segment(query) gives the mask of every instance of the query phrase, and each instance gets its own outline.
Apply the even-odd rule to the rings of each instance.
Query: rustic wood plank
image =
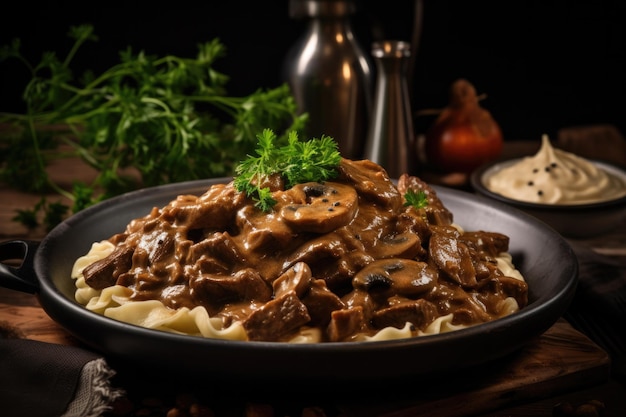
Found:
[[[13,306],[4,304],[0,304],[0,327],[12,330],[18,335],[23,338],[58,344],[80,346],[79,342],[46,314],[42,308],[31,306]]]
[[[564,392],[594,385],[608,380],[610,372],[610,360],[607,354],[588,338],[576,330],[564,320],[560,320],[542,335],[515,354],[503,361],[477,368],[470,374],[463,372],[453,381],[437,384],[427,391],[421,389],[414,392],[413,397],[405,400],[395,399],[391,403],[388,398],[381,399],[379,403],[362,403],[345,405],[342,409],[346,416],[363,417],[399,417],[420,416],[439,417],[454,416],[459,417],[475,415],[530,400],[545,398]]]

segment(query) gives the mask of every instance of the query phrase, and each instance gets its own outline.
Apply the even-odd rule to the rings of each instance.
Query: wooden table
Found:
[[[604,416],[626,416],[626,384],[611,378],[609,357],[605,351],[562,318],[542,335],[506,359],[485,367],[479,374],[462,375],[443,385],[433,386],[432,390],[411,395],[398,395],[395,399],[370,397],[344,401],[329,408],[320,404],[313,398],[290,415],[315,416],[393,417],[418,415],[431,416],[551,416],[556,404],[568,402],[575,407],[594,399],[605,404]],[[49,318],[40,306],[35,296],[6,289],[0,287],[0,324],[5,332],[12,332],[15,336],[59,344],[81,346],[80,342]],[[29,230],[11,220],[17,209],[31,208],[40,198],[0,185],[0,240],[41,239],[46,235],[42,229]],[[121,377],[118,381],[127,392],[129,403],[125,412],[120,405],[112,415],[140,415],[148,407],[147,402],[156,403],[163,409],[172,406],[176,396],[186,394],[169,391],[147,393],[141,388],[142,382],[118,369]],[[277,417],[282,412],[281,405],[268,400],[267,404],[251,403],[240,397],[229,415],[269,416],[272,409]],[[51,176],[69,185],[74,178],[88,178],[95,173],[78,162],[69,165],[65,163],[50,167]],[[510,144],[508,150],[516,153],[527,152],[537,144]],[[211,406],[213,398],[200,398],[197,400]]]

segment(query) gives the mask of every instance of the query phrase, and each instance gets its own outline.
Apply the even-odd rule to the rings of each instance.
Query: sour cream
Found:
[[[502,168],[485,178],[485,186],[491,191],[513,199],[527,202],[547,204],[584,204],[612,200],[626,195],[626,178],[617,176],[601,168],[589,161],[572,153],[567,152],[552,147],[547,135],[543,135],[541,147],[536,155],[523,158],[518,162]]]

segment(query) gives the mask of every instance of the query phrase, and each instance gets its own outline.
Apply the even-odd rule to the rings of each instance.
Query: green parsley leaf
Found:
[[[324,135],[320,138],[316,138],[300,142],[296,131],[289,131],[286,145],[279,143],[279,139],[271,129],[264,129],[262,133],[258,135],[258,146],[255,151],[258,156],[250,156],[235,167],[236,176],[233,181],[237,190],[245,193],[256,201],[256,206],[264,211],[269,211],[276,203],[272,197],[270,188],[265,186],[273,175],[280,175],[285,182],[286,189],[300,183],[324,181],[338,176],[337,168],[341,161],[341,156],[338,150],[338,145],[333,138]]]
[[[427,197],[425,192],[421,190],[418,193],[412,190],[408,190],[404,196],[405,201],[404,206],[412,206],[417,209],[421,209],[427,207],[428,203]]]

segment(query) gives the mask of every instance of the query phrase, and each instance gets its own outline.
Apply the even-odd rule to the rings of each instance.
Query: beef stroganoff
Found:
[[[509,237],[494,231],[465,231],[453,222],[453,216],[430,186],[415,176],[402,175],[395,185],[381,166],[369,161],[340,160],[337,177],[329,181],[301,183],[287,189],[279,180],[271,186],[275,206],[269,211],[259,210],[254,200],[234,187],[233,182],[213,185],[202,196],[181,195],[167,205],[129,223],[126,229],[104,241],[94,243],[89,253],[76,260],[71,276],[76,279],[76,300],[88,309],[114,319],[148,328],[205,337],[237,340],[309,343],[364,341],[416,337],[456,330],[504,317],[526,306],[529,288],[508,253]],[[409,192],[424,194],[427,203],[420,208],[405,203]]]

